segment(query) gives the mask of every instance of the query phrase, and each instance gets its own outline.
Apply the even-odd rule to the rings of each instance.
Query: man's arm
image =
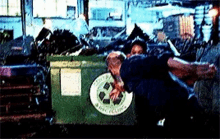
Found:
[[[174,57],[175,58],[169,58],[167,62],[169,69],[170,73],[171,72],[179,78],[184,79],[187,84],[191,85],[196,81],[202,79],[209,79],[213,78],[217,70],[215,66],[211,64],[211,66],[209,63],[205,63],[189,62],[182,60],[178,58]]]

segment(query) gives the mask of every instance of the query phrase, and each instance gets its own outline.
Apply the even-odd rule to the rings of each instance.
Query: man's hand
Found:
[[[188,85],[192,85],[198,80],[206,79],[210,79],[214,78],[215,75],[217,71],[217,69],[212,63],[211,65],[207,63],[205,64],[198,64],[193,66],[195,66],[194,68],[195,74],[192,74],[194,75],[187,77],[189,78],[185,78],[185,81]]]
[[[210,79],[214,78],[215,74],[216,74],[217,70],[216,66],[212,64],[211,65],[209,64],[205,64],[201,65],[196,65],[196,74],[199,80],[200,79]]]
[[[121,92],[116,88],[115,88],[111,91],[110,96],[110,98],[114,101],[117,99]]]
[[[125,90],[124,88],[124,84],[125,83],[121,82],[114,81],[113,85],[112,83],[113,89],[110,94],[110,98],[114,101],[116,100],[121,93],[122,92],[126,91]]]

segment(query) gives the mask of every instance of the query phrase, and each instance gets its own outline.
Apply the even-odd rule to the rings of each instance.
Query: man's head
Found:
[[[107,56],[106,61],[108,68],[109,71],[114,75],[120,75],[120,69],[121,65],[126,58],[126,55],[123,53],[119,51],[114,51],[112,52]]]
[[[140,39],[136,39],[138,40],[134,40],[131,45],[131,54],[130,52],[131,55],[140,54],[146,53],[146,49],[147,49],[146,43],[142,40]]]

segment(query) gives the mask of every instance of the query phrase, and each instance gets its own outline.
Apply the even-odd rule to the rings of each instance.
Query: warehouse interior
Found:
[[[220,98],[220,87],[219,83],[220,75],[220,7],[220,2],[216,0],[205,1],[201,0],[0,0],[0,124],[0,137],[5,138],[106,138],[123,138],[192,137],[219,138]],[[121,51],[128,55],[131,42],[136,38],[141,38],[145,40],[150,50],[160,53],[165,50],[169,49],[177,56],[189,62],[207,62],[215,64],[218,71],[212,80],[200,80],[191,85],[195,92],[199,102],[204,109],[206,121],[204,127],[204,133],[198,134],[192,132],[189,136],[179,135],[167,135],[163,125],[159,124],[154,133],[141,134],[137,131],[134,96],[125,92],[116,103],[107,97],[112,89],[111,84],[112,80],[106,66],[105,59],[108,54],[113,51]],[[96,89],[96,84],[105,87]]]

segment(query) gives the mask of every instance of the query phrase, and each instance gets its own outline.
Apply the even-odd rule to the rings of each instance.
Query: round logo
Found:
[[[97,110],[103,114],[108,115],[117,115],[123,113],[130,105],[132,101],[133,93],[123,92],[119,95],[119,96],[115,101],[111,100],[109,95],[113,88],[112,85],[113,81],[114,82],[113,78],[110,73],[104,73],[96,78],[92,84],[90,90],[90,98],[93,105]]]

